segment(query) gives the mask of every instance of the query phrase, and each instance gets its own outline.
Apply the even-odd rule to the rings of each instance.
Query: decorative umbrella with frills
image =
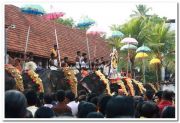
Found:
[[[44,17],[46,20],[56,20],[64,16],[66,14],[63,12],[50,12],[52,13],[48,13],[44,15]],[[61,67],[61,59],[60,61],[61,57],[60,52],[59,53],[60,48],[59,50],[59,44],[57,34],[55,23],[55,21],[54,22],[54,30],[56,42],[58,54],[58,58],[60,67]],[[52,6],[51,7],[52,9]]]
[[[101,36],[106,33],[103,31],[104,29],[100,27],[96,26],[92,26],[86,31],[86,35],[87,47],[88,51],[89,61],[91,59],[89,46],[88,35],[95,36]],[[95,58],[96,56],[96,40],[95,42],[94,55]]]
[[[122,32],[118,31],[112,31],[109,33],[107,33],[106,38],[120,38],[118,37],[122,38],[124,35]]]
[[[158,70],[157,72],[158,68],[157,67],[159,66],[157,65],[161,63],[160,59],[156,58],[154,58],[150,61],[150,65],[155,65],[156,69],[156,73],[157,81],[158,83]]]
[[[138,48],[134,45],[130,44],[125,44],[127,45],[123,45],[120,49],[121,50],[126,50],[130,49],[134,50]]]
[[[95,22],[94,20],[89,18],[90,17],[85,17],[81,18],[81,19],[76,25],[76,27],[80,28],[84,27],[88,27],[96,23]]]
[[[145,66],[144,59],[149,56],[147,54],[143,52],[140,52],[136,54],[135,59],[142,59],[143,63],[143,71],[144,83],[146,82],[145,79]]]
[[[127,37],[123,39],[122,39],[121,43],[124,43],[128,45],[132,44],[137,45],[138,43],[138,42],[135,38],[131,38],[130,36],[128,37]],[[130,61],[129,56],[129,48],[128,51],[128,56],[127,69],[127,73],[128,73],[128,62]],[[131,70],[131,66],[130,64],[130,68]],[[128,75],[128,74],[127,74],[127,75]]]
[[[151,49],[143,44],[143,45],[136,50],[137,54],[141,53],[142,54],[144,55],[144,53],[151,52]],[[144,80],[144,84],[146,82],[145,79],[145,65],[144,61],[145,63],[144,58],[142,58],[144,68],[143,66],[143,72]]]
[[[136,50],[137,54],[139,52],[151,52],[151,49],[143,44],[143,45]]]
[[[27,5],[25,5],[21,7],[21,12],[26,13],[24,14],[35,15],[43,15],[45,13],[44,9],[39,5],[33,4],[29,5],[31,4]],[[30,25],[29,25],[26,38],[25,51],[24,51],[26,55],[28,43],[29,40],[30,30],[30,27],[31,29]]]

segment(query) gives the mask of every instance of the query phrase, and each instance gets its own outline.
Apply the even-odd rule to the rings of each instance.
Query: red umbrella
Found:
[[[51,12],[53,13],[48,13],[45,15],[44,16],[45,19],[48,20],[56,20],[64,16],[66,14],[62,12]],[[55,25],[55,21],[54,24],[54,29],[56,41],[57,46],[58,50],[58,58],[60,65],[61,68],[61,59],[60,61],[61,57],[59,51],[58,39],[57,34],[56,28]]]

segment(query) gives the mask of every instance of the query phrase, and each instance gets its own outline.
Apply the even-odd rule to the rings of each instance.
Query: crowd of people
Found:
[[[74,93],[70,90],[59,90],[55,93],[50,93],[38,94],[33,90],[29,90],[23,93],[19,91],[15,90],[7,90],[5,93],[5,118],[175,118],[175,114],[174,93],[171,91],[166,90],[164,91],[158,91],[156,94],[151,91],[147,90],[143,96],[126,96],[119,94],[121,93],[111,96],[106,94],[98,95],[94,93],[88,93],[84,90],[78,90],[78,95],[76,98]]]
[[[78,94],[77,96],[70,90],[59,90],[53,93],[38,93],[33,90],[28,90],[21,92],[17,90],[11,89],[7,89],[5,92],[5,118],[175,118],[175,96],[174,92],[167,90],[155,92],[148,90],[143,95],[139,96],[126,96],[121,93],[120,92],[112,96],[106,94],[98,95],[95,93],[90,93],[85,90],[78,90]],[[81,51],[77,51],[75,62],[72,66],[69,61],[67,56],[63,60],[59,61],[58,60],[57,44],[53,46],[55,47],[51,51],[51,57],[49,61],[49,69],[54,70],[58,70],[61,63],[61,67],[66,67],[71,66],[77,69],[82,72],[82,76],[88,75],[89,70],[95,70],[99,69],[107,77],[109,73],[110,65],[110,61],[105,61],[103,57],[94,59],[94,61],[89,61],[86,53],[81,53]],[[23,66],[20,63],[22,62],[16,58],[14,66],[21,71]],[[33,61],[32,53],[25,58],[25,62]],[[7,80],[10,81],[15,81],[13,80]]]

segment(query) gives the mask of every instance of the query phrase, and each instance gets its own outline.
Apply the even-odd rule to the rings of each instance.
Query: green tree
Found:
[[[129,15],[132,17],[147,17],[148,16],[147,13],[153,8],[148,8],[144,5],[139,4],[141,5],[136,5],[136,9],[138,10],[133,10],[133,14]]]
[[[61,18],[57,20],[55,20],[59,23],[65,25],[69,27],[73,27],[75,23],[75,21],[71,18],[67,18],[63,19]]]

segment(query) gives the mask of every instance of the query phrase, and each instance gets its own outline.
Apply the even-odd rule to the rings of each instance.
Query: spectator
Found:
[[[163,91],[162,95],[162,99],[160,103],[159,102],[158,106],[160,110],[160,113],[162,111],[164,107],[168,106],[172,106],[173,104],[173,96],[174,96],[172,92],[173,91],[166,90],[164,91]]]
[[[16,89],[16,83],[15,79],[7,75],[5,75],[5,91],[13,89]]]
[[[44,107],[47,107],[52,108],[53,107],[52,102],[53,102],[52,95],[50,94],[45,94],[44,97]]]
[[[86,95],[82,95],[78,97],[78,101],[81,102],[82,101],[86,101]]]
[[[175,118],[175,107],[171,106],[166,106],[163,110],[161,114],[161,118]]]
[[[37,110],[35,113],[35,116],[33,117],[38,118],[51,118],[55,117],[55,114],[51,108],[47,107],[41,107],[38,109]]]
[[[153,91],[148,90],[145,92],[144,99],[146,101],[153,101],[153,97],[154,95]]]
[[[14,66],[18,69],[20,73],[22,72],[22,68],[20,59],[18,57],[17,59],[16,57]]]
[[[99,99],[96,95],[95,97],[91,98],[90,102],[96,105],[97,108],[98,105],[98,101]]]
[[[37,95],[35,91],[34,90],[30,90],[25,93],[25,94],[27,101],[28,105],[27,109],[32,112],[33,117],[35,113],[38,108],[36,105],[37,103]]]
[[[99,112],[90,112],[89,114],[88,112],[87,118],[104,118],[103,114]]]
[[[132,97],[122,96],[115,96],[117,97],[112,97],[108,102],[106,108],[106,117],[109,118],[133,118],[134,116],[135,111],[134,100]]]
[[[65,113],[71,114],[72,116],[71,108],[68,106],[67,105],[65,101],[65,91],[63,90],[58,90],[56,94],[56,97],[58,101],[57,105],[53,106],[53,109],[57,116],[62,115]]]
[[[5,92],[5,118],[25,118],[26,116],[26,111],[27,101],[25,97],[21,92],[14,90],[9,90]]]
[[[150,101],[147,101],[143,103],[141,108],[140,111],[140,115],[141,117],[139,118],[158,118],[159,116],[159,110],[157,106],[154,102]]]
[[[67,105],[68,106],[71,108],[72,114],[74,116],[76,116],[78,111],[78,106],[79,102],[76,102],[75,99],[75,95],[72,91],[68,90],[70,91],[66,91],[66,95]]]
[[[162,95],[163,91],[158,91],[155,95],[155,97],[154,101],[155,101],[157,105],[161,102],[162,99]]]
[[[104,116],[105,114],[105,112],[106,106],[108,102],[112,97],[108,95],[104,95],[100,97],[98,104],[99,112],[101,112]]]
[[[92,112],[96,112],[97,111],[96,107],[93,103],[87,102],[81,102],[78,107],[78,115],[77,113],[78,118],[86,118],[88,113]]]

